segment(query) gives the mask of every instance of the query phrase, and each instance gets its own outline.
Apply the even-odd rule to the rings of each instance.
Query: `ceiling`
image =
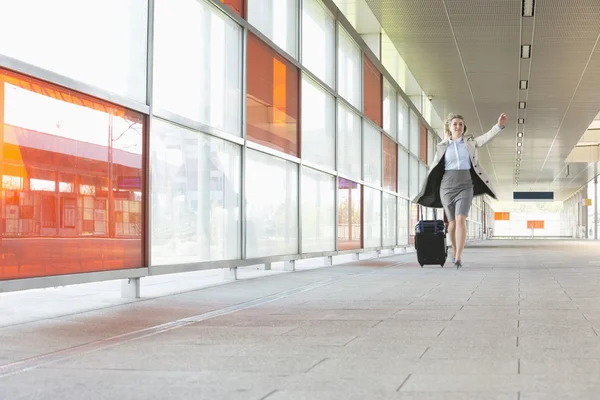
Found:
[[[600,0],[581,0],[570,2],[562,0],[536,0],[533,17],[522,17],[523,0],[365,0],[426,94],[433,96],[433,107],[443,119],[450,112],[463,114],[471,133],[478,134],[485,132],[493,126],[503,111],[509,116],[507,128],[480,153],[482,164],[495,182],[501,200],[511,200],[513,191],[554,191],[556,200],[563,200],[594,177],[594,163],[581,162],[566,164],[566,159],[600,110]],[[524,132],[520,166],[517,174],[517,132]],[[521,59],[521,44],[531,44],[531,58]],[[528,80],[528,90],[519,89],[519,80]],[[526,109],[519,109],[519,101],[526,101]],[[518,125],[518,118],[525,118],[524,125]]]

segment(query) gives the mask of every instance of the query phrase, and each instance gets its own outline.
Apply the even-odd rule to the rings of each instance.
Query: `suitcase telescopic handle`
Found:
[[[423,209],[423,206],[419,205],[420,214],[420,218],[419,222],[421,227],[421,231],[424,231]],[[437,209],[434,208],[434,229],[436,233],[437,231]]]

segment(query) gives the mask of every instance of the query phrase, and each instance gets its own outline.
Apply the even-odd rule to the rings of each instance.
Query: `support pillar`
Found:
[[[141,297],[140,282],[140,277],[136,278],[122,279],[121,292],[121,297],[131,299],[137,299]]]
[[[358,261],[360,260],[359,255],[360,257],[360,253],[356,253],[352,254],[352,261]]]
[[[224,271],[224,279],[232,281],[237,280],[237,267],[232,267],[230,268],[225,268]]]
[[[284,271],[294,272],[295,270],[295,260],[291,260],[287,261],[284,261],[283,263],[283,267]]]
[[[266,262],[268,263],[264,263],[264,269],[265,271],[269,271],[272,270],[272,263],[270,262]]]
[[[332,266],[333,264],[333,256],[327,256],[325,257],[324,258],[324,265],[327,266]]]

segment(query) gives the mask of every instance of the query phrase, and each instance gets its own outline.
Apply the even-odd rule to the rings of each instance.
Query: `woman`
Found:
[[[448,220],[448,230],[454,253],[454,263],[457,268],[462,267],[462,257],[466,239],[466,221],[474,196],[487,194],[496,199],[496,195],[491,180],[479,163],[477,149],[483,146],[495,137],[505,126],[508,117],[503,113],[499,116],[498,123],[489,132],[476,138],[470,135],[466,137],[467,127],[462,115],[450,114],[444,123],[446,139],[438,144],[436,153],[428,174],[427,179],[419,195],[412,201],[425,207],[438,208],[443,207]]]

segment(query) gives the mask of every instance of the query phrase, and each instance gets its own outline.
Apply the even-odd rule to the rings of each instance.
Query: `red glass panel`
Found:
[[[422,162],[426,164],[427,164],[428,160],[427,158],[428,152],[428,137],[426,125],[420,124],[420,134],[419,147],[420,145],[419,153],[419,157]]]
[[[339,177],[338,216],[338,250],[360,249],[362,245],[362,186],[359,184]]]
[[[248,34],[247,82],[247,135],[248,139],[260,144],[279,150],[294,156],[299,156],[298,133],[299,100],[298,75],[298,70],[279,55],[254,35]]]
[[[396,143],[389,138],[385,135],[383,135],[384,140],[383,144],[384,180],[384,188],[390,191],[397,192],[397,186],[398,180],[397,176],[398,172],[397,159],[398,152]]]
[[[144,119],[142,115],[85,95],[15,73],[0,69],[0,153],[3,157],[0,167],[2,179],[0,280],[144,267],[142,234],[143,230],[143,175],[142,159]]]
[[[221,0],[222,3],[226,5],[243,18],[244,16],[245,18],[244,11],[244,4],[245,0]]]
[[[382,128],[383,113],[382,80],[381,75],[373,63],[365,56],[364,60],[364,114]]]

